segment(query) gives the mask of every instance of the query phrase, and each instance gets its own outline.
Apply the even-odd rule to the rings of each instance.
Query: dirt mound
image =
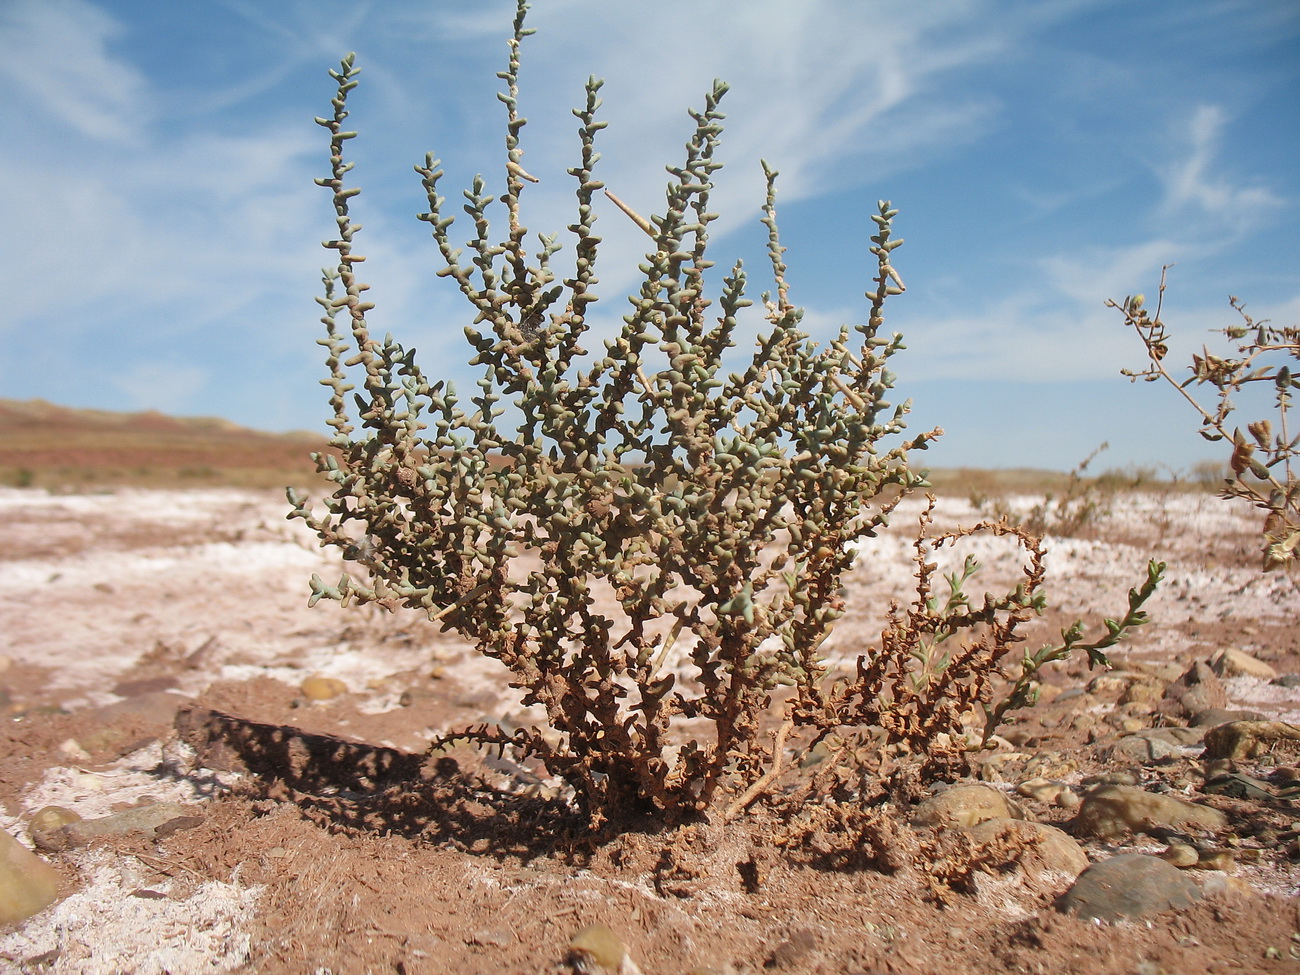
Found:
[[[306,484],[315,468],[309,454],[325,449],[324,437],[303,433],[270,434],[245,428],[216,417],[173,417],[154,411],[127,413],[65,407],[38,400],[18,401],[0,399],[0,483],[61,489],[121,485],[154,486],[227,484],[241,486],[267,486],[282,483]]]

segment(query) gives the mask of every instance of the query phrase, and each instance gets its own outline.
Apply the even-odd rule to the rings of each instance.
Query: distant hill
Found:
[[[21,401],[0,399],[0,484],[70,489],[115,485],[162,487],[225,485],[279,487],[287,484],[319,490],[322,483],[309,454],[326,449],[326,437],[303,431],[275,435],[245,428],[224,419],[211,417],[176,417],[153,411],[131,413],[64,407],[40,399]],[[979,495],[1058,490],[1065,486],[1067,475],[1042,470],[933,470],[932,482],[938,492]]]
[[[247,429],[224,419],[209,417],[174,417],[155,411],[128,413],[64,407],[40,399],[23,401],[0,399],[0,482],[17,486],[76,487],[91,484],[137,484],[143,486],[226,484],[250,486],[311,483],[315,469],[309,454],[325,448],[325,436],[302,432],[273,434]]]

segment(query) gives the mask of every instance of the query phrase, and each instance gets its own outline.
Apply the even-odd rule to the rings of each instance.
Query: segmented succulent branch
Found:
[[[316,120],[331,133],[331,176],[317,181],[332,192],[338,221],[337,266],[325,271],[324,315],[334,451],[316,459],[334,488],[319,516],[306,498],[291,493],[293,512],[361,568],[331,584],[313,577],[311,598],[417,608],[508,668],[525,704],[543,708],[547,728],[474,728],[455,736],[532,755],[570,783],[592,822],[629,805],[684,812],[708,807],[721,792],[753,785],[771,758],[758,723],[778,686],[814,697],[824,670],[819,649],[844,607],[840,591],[856,542],[884,526],[896,502],[923,479],[908,467],[908,451],[924,448],[938,430],[901,440],[908,405],[887,402],[894,379],[886,364],[904,346],[899,335],[882,335],[884,301],[904,288],[892,264],[894,208],[880,203],[871,248],[877,263],[869,320],[819,348],[800,327],[802,312],[790,302],[776,217],[776,172],[768,168],[764,217],[775,290],[763,297],[768,328],[740,372],[722,369],[746,299],[747,273],[736,261],[713,299],[707,297],[709,208],[726,86],[716,82],[697,112],[683,164],[671,167],[663,214],[645,218],[614,198],[650,237],[640,288],[618,330],[594,356],[580,347],[596,297],[596,150],[600,81],[591,78],[577,116],[581,163],[568,171],[577,184],[574,273],[558,283],[551,259],[561,248],[558,236],[540,236],[532,252],[520,199],[534,177],[524,170],[517,83],[525,4],[519,4],[501,99],[507,111],[504,193],[495,196],[481,176],[464,195],[473,233],[465,251],[455,246],[437,159],[416,167],[428,195],[427,222],[446,267],[476,315],[465,333],[484,376],[466,404],[448,384],[425,377],[410,349],[369,332],[350,207],[359,189],[346,185],[347,100],[359,73],[350,54],[331,75],[338,83],[333,117]],[[668,732],[682,718],[709,729],[679,745]],[[355,428],[347,397],[360,377]],[[495,204],[504,206],[505,232],[493,230]],[[509,401],[518,425],[501,428]]]

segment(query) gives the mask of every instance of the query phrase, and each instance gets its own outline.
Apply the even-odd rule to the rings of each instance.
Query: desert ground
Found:
[[[1062,860],[1038,837],[986,842],[954,821],[924,817],[928,796],[953,783],[929,783],[911,797],[877,797],[876,827],[857,836],[797,828],[759,805],[749,817],[659,829],[645,822],[594,839],[565,821],[562,790],[534,765],[469,753],[423,759],[433,735],[479,722],[529,722],[497,664],[413,613],[307,604],[309,576],[336,577],[343,564],[292,521],[282,494],[264,488],[79,489],[0,489],[0,702],[0,826],[31,848],[33,814],[56,805],[92,822],[143,809],[162,812],[143,827],[61,834],[38,851],[60,875],[59,900],[28,919],[0,930],[0,970],[20,972],[521,972],[601,970],[571,942],[589,928],[616,940],[612,965],[647,973],[730,972],[1290,972],[1300,969],[1300,818],[1295,807],[1297,742],[1270,739],[1237,759],[1204,757],[1212,728],[1248,719],[1300,724],[1300,589],[1289,576],[1258,572],[1257,517],[1201,490],[1114,492],[1075,537],[1049,537],[1050,610],[1036,639],[1047,642],[1072,619],[1119,615],[1151,556],[1168,561],[1168,579],[1148,607],[1154,620],[1113,656],[1108,674],[1074,661],[1050,666],[1040,703],[1009,722],[991,750],[979,753],[970,779],[1010,801],[1000,816],[1059,828],[1073,848]],[[910,499],[894,518],[894,531],[862,548],[828,657],[845,663],[877,639],[890,598],[906,598],[912,570],[909,530],[922,502]],[[1108,922],[1062,909],[1081,869],[1074,848],[1093,865],[1133,852],[1180,863],[1169,903]],[[1097,831],[1080,811],[1098,791],[1119,786],[1217,811],[1216,818]],[[940,498],[940,525],[969,524],[987,515],[955,490]],[[978,542],[990,584],[1019,571],[1013,551]],[[819,758],[790,753],[791,791]],[[1005,494],[1001,507],[1023,514],[1037,499]]]

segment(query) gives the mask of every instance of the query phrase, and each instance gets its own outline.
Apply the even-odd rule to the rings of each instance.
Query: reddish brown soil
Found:
[[[50,857],[64,873],[67,895],[94,890],[93,853],[140,870],[138,886],[97,903],[98,960],[80,962],[70,942],[46,954],[35,938],[41,916],[1,935],[0,971],[120,971],[125,905],[192,910],[220,889],[259,890],[253,910],[228,922],[249,941],[241,972],[535,973],[561,966],[574,932],[600,922],[615,931],[643,972],[1100,973],[1296,972],[1300,965],[1299,873],[1282,841],[1297,816],[1293,801],[1203,795],[1204,771],[1194,754],[1138,768],[1110,754],[1124,717],[1148,725],[1181,723],[1152,703],[1119,704],[1120,686],[1095,685],[1082,665],[1054,667],[1049,680],[1060,696],[1019,717],[976,774],[1005,788],[1037,775],[1073,783],[1105,771],[1134,771],[1149,790],[1167,786],[1230,815],[1229,831],[1202,839],[1237,855],[1230,879],[1194,870],[1208,894],[1195,908],[1106,926],[1059,913],[1054,902],[1070,880],[1016,867],[1017,852],[979,855],[907,824],[909,793],[877,788],[873,808],[838,833],[812,804],[759,806],[749,818],[665,827],[632,818],[597,836],[586,834],[529,768],[465,751],[380,775],[370,767],[376,755],[418,754],[431,734],[483,720],[525,720],[501,675],[453,637],[418,619],[326,605],[306,610],[306,577],[339,569],[282,517],[287,506],[275,494],[237,491],[149,492],[63,497],[11,491],[0,498],[0,652],[10,663],[0,676],[7,720],[0,731],[0,812],[15,835],[38,806],[55,801],[101,816],[118,805],[183,793],[201,821],[162,837],[130,836]],[[1116,614],[1150,554],[1170,560],[1170,581],[1150,608],[1157,621],[1114,658],[1118,666],[1166,678],[1223,647],[1240,647],[1285,673],[1300,673],[1294,582],[1257,576],[1253,520],[1226,516],[1220,500],[1116,500],[1116,513],[1081,540],[1063,540],[1053,548],[1055,626],[1082,611]],[[875,638],[887,596],[902,594],[911,567],[892,550],[864,561],[848,587],[853,608],[828,652],[843,659]],[[1238,677],[1226,682],[1231,705],[1297,721],[1297,691]],[[349,692],[328,702],[306,701],[297,686],[313,672],[343,679]],[[193,728],[178,740],[174,722],[182,704],[201,719],[228,721],[206,744]],[[1115,844],[1084,842],[1091,859],[1164,844],[1136,835]],[[300,732],[339,736],[358,747],[321,760]],[[1239,765],[1249,775],[1275,776],[1295,759],[1285,754]],[[1033,816],[1071,830],[1070,811],[1023,799]],[[184,970],[229,970],[195,948]],[[794,756],[779,790],[796,790],[807,775]],[[944,517],[976,519],[955,500]],[[132,955],[134,971],[160,971]]]

